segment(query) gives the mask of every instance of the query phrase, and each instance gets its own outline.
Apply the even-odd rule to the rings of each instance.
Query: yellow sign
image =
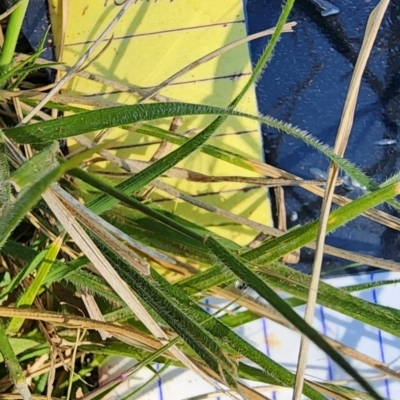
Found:
[[[137,0],[128,10],[113,30],[112,39],[104,42],[103,51],[89,66],[86,71],[117,81],[149,89],[156,86],[184,67],[216,49],[246,36],[246,28],[242,1],[234,0]],[[160,94],[180,101],[225,107],[234,99],[249,78],[252,70],[248,46],[243,44],[206,63],[197,66],[162,90]],[[56,47],[60,45],[63,15],[67,17],[63,50],[60,61],[72,66],[92,44],[120,10],[124,1],[108,0],[49,0]],[[197,183],[171,178],[163,178],[166,183],[203,201],[261,223],[271,224],[271,214],[267,190],[247,184],[227,182],[213,183]],[[238,118],[229,118],[218,130],[209,143],[222,148],[257,159],[262,161],[262,144],[260,128],[257,122]],[[172,200],[161,203],[162,207],[242,245],[249,244],[257,234],[253,230],[181,201]],[[115,128],[106,140],[118,138],[125,148],[117,150],[116,154],[121,158],[149,161],[159,147],[155,139]],[[211,176],[258,176],[248,171],[197,151],[177,166]],[[88,96],[122,104],[133,104],[138,101],[138,97],[128,93],[115,93],[115,89],[81,78],[75,78],[64,88],[64,94]],[[207,116],[184,117],[178,132],[198,132],[216,117]],[[238,106],[238,110],[257,115],[256,95],[253,87]],[[104,163],[94,165],[96,169],[106,168],[115,172],[116,168]],[[171,121],[157,121],[157,126],[168,129]]]

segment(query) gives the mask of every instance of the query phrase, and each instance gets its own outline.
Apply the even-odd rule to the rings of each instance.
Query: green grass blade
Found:
[[[213,145],[205,144],[200,150],[201,152],[231,164],[253,172],[265,174],[264,164],[257,160],[252,159],[234,152],[219,148]],[[355,166],[344,159],[335,160],[336,163],[355,181],[360,182],[371,191],[388,184],[399,181],[397,173],[379,186]],[[188,139],[178,134],[148,124],[144,124],[139,128],[134,131],[151,137],[155,137],[173,144],[178,145],[185,143]],[[314,139],[306,132],[293,127],[289,126],[290,130],[286,130],[287,124],[278,121],[276,122],[282,124],[280,130],[290,134],[294,133],[298,139],[300,134],[309,141],[309,145],[319,151],[333,161],[332,156],[332,149],[318,142],[318,140]],[[394,199],[387,202],[396,208],[400,205]]]
[[[383,286],[395,284],[400,283],[400,280],[394,280],[380,281],[370,282],[352,285],[341,287],[337,289],[342,290],[347,293],[351,293],[361,291],[369,290]],[[297,307],[303,305],[307,301],[294,297],[293,298],[285,299],[286,303],[292,307]]]
[[[217,122],[213,123],[206,129],[188,141],[176,150],[168,154],[161,159],[157,161],[138,173],[119,184],[117,188],[124,193],[131,194],[136,192],[170,169],[202,146],[213,134],[215,130],[214,125],[218,123]],[[116,199],[104,194],[103,194],[87,204],[88,207],[98,214],[108,210],[118,203]]]
[[[383,400],[373,388],[341,355],[328,344],[316,330],[309,325],[283,300],[254,272],[249,268],[238,258],[229,252],[212,237],[210,237],[205,240],[206,245],[224,266],[230,270],[238,277],[245,282],[261,296],[265,299],[279,312],[296,327],[299,331],[305,335],[312,341],[346,372],[350,375],[369,393],[377,400]]]
[[[21,127],[8,129],[4,131],[9,137],[20,143],[41,143],[112,127],[146,121],[182,115],[210,115],[239,116],[251,119],[284,132],[301,140],[322,153],[347,173],[350,177],[364,186],[369,190],[377,190],[379,186],[356,167],[348,161],[337,156],[330,147],[323,144],[306,132],[270,117],[260,117],[243,113],[230,109],[183,103],[161,103],[157,104],[141,104],[130,106],[124,106],[92,111],[81,114]],[[213,130],[217,124],[217,120],[194,138],[187,141],[182,145],[183,150],[179,149],[170,154],[167,160],[164,156],[163,160],[173,166],[175,161],[182,159],[195,149],[202,146],[211,135]],[[127,186],[127,193],[132,193],[146,183],[150,178],[146,178],[143,174],[150,171],[153,178],[161,171],[166,169],[165,165],[155,163],[140,173],[139,180],[134,182],[128,181],[123,182],[121,187]],[[397,203],[393,200],[389,203],[397,207]]]
[[[9,91],[19,87],[21,83],[31,71],[49,67],[55,67],[53,66],[61,63],[48,63],[40,65],[33,65],[45,49],[46,42],[50,31],[50,25],[47,29],[41,39],[37,47],[35,52],[32,57],[29,57],[30,63],[29,67],[25,68],[19,72],[17,79],[9,86]]]
[[[339,301],[342,297],[343,292],[337,289],[334,297],[330,300],[332,294],[326,295],[322,304],[333,309],[340,310],[348,315],[360,318],[365,322],[394,333],[395,327],[399,321],[396,315],[389,317],[382,314],[382,309],[371,309],[372,305],[368,303],[348,295],[347,301]],[[193,294],[227,282],[231,282],[234,278],[217,266],[209,270],[188,279],[179,284],[189,294]],[[340,224],[346,223],[350,217],[351,218],[360,211],[358,203],[364,204],[364,208],[372,205],[368,199],[374,198],[377,203],[385,200],[379,196],[384,192],[386,197],[394,196],[396,192],[394,188],[397,184],[392,185],[359,199],[354,202],[335,211],[329,225],[330,229],[334,229]],[[305,283],[301,286],[301,296],[305,295],[309,286],[309,277],[301,274],[286,267],[282,266],[280,269],[277,267],[273,269],[275,274],[280,274],[281,278],[277,279],[271,274],[270,280],[275,279],[274,283],[275,287],[284,291],[293,290],[292,294],[299,296],[298,288],[294,291],[290,275],[294,276],[295,281]],[[145,212],[148,207],[133,199],[125,195],[121,195],[116,189],[112,189],[115,193],[107,192],[116,196],[125,203],[134,207],[138,207]],[[203,236],[196,233],[194,236],[191,230],[183,231],[197,240],[203,241]],[[171,224],[167,217],[150,214],[167,224]],[[253,251],[241,255],[248,260],[253,260]],[[91,179],[90,183],[97,184],[94,180],[99,178],[90,175]],[[174,226],[178,230],[183,228],[179,223]],[[287,235],[293,235],[296,230],[285,235],[278,239],[284,238]],[[313,236],[310,241],[315,240],[316,234],[316,228]],[[357,315],[357,310],[363,315]],[[296,237],[291,240],[297,240],[297,235],[294,235]],[[103,189],[109,191],[108,186]],[[86,180],[86,172],[85,176],[81,175]],[[348,208],[353,211],[349,213]],[[321,287],[332,287],[322,285]]]
[[[47,250],[44,250],[40,253],[33,249],[11,240],[8,240],[0,252],[5,255],[12,256],[28,264],[29,270],[21,270],[22,277],[18,279],[18,281],[22,280],[30,270],[37,267],[43,258]],[[69,274],[72,274],[88,264],[89,262],[86,257],[82,257],[67,263],[63,263],[57,260],[54,261],[54,265],[45,278],[43,283],[46,285],[56,282],[63,279],[68,279]],[[18,274],[15,279],[19,276]]]
[[[28,211],[38,202],[41,196],[49,186],[60,178],[67,171],[77,166],[83,161],[105,146],[101,145],[89,150],[83,152],[73,157],[69,160],[60,164],[56,163],[43,166],[37,164],[38,159],[34,157],[24,164],[31,165],[33,171],[36,171],[37,174],[32,177],[33,180],[25,187],[22,190],[19,194],[16,201],[9,208],[0,218],[0,250],[11,233],[19,223],[25,216]],[[12,180],[17,188],[19,187],[18,182],[22,175],[16,174]]]
[[[20,73],[25,66],[30,64],[36,59],[36,55],[34,54],[29,57],[21,62],[10,70],[1,74],[0,75],[0,87],[4,87],[5,83],[12,77]]]
[[[41,176],[50,170],[56,168],[58,165],[57,154],[59,150],[59,146],[57,142],[54,142],[53,144],[41,151],[21,165],[11,176],[11,179],[14,185],[20,190],[30,185],[35,181],[40,180]]]
[[[152,280],[152,282],[132,268],[129,264],[116,253],[104,242],[94,235],[89,233],[96,244],[118,273],[124,280],[140,297],[149,306],[180,335],[183,340],[200,356],[207,365],[232,387],[236,388],[236,382],[234,378],[236,375],[236,367],[232,361],[227,357],[217,344],[211,335],[202,327],[188,317],[184,310],[178,308]]]
[[[2,321],[0,319],[0,351],[4,358],[5,363],[7,366],[9,374],[16,388],[21,395],[24,400],[32,399],[32,397],[26,381],[24,375],[23,371],[15,354],[8,338]]]
[[[22,191],[17,198],[17,199],[6,211],[0,218],[0,248],[2,247],[11,233],[19,223],[25,216],[28,211],[38,202],[43,192],[55,181],[61,176],[59,167],[53,165],[44,173],[34,182]]]
[[[114,196],[114,202],[120,201],[127,205],[132,207],[183,233],[189,237],[199,242],[203,241],[203,236],[202,236],[193,230],[170,218],[154,209],[146,206],[139,201],[125,193],[118,184],[115,188],[99,178],[95,174],[76,168],[70,171],[71,175],[75,176],[81,179],[85,182],[102,191],[107,194],[107,196]],[[103,208],[97,206],[97,201],[85,204],[87,207],[97,214],[101,212]]]
[[[5,129],[4,132],[8,137],[21,144],[31,144],[46,143],[87,133],[93,132],[99,130],[134,124],[138,122],[148,121],[177,116],[192,115],[238,115],[239,113],[221,108],[183,103],[152,103],[150,104],[139,104],[127,106],[122,106],[84,112],[76,115],[66,116],[66,117],[24,126]]]
[[[220,318],[221,322],[222,322],[232,328],[260,319],[260,315],[257,314],[251,311],[247,310],[233,315],[225,315]],[[370,289],[386,285],[399,283],[399,280],[390,280],[388,281],[381,281],[347,286],[339,288],[333,288],[336,289],[343,290],[344,292],[349,293],[365,290],[370,290]],[[293,298],[285,299],[285,302],[292,308],[300,306],[305,304],[307,300],[303,300],[296,297],[291,297]],[[272,287],[276,288],[273,281],[269,280],[266,283],[270,283]],[[352,308],[357,307],[353,303]],[[374,309],[371,313],[375,314]],[[324,288],[324,292],[326,293],[326,288]],[[363,308],[366,306],[362,305],[361,307]],[[355,297],[351,297],[350,302],[351,304],[351,299]],[[332,303],[335,301],[332,299]],[[347,298],[344,300],[347,301]]]
[[[210,261],[209,257],[209,253],[205,248],[203,244],[191,238],[153,218],[150,218],[138,211],[128,207],[120,206],[113,210],[102,215],[102,217],[119,229],[144,245],[155,248],[159,251],[166,253],[184,257],[202,265],[208,265]],[[152,205],[147,205],[152,209],[168,216],[173,219],[174,215],[166,213],[165,210],[160,210]]]
[[[207,313],[190,299],[177,285],[173,286],[162,277],[154,271],[152,271],[152,277],[161,290],[174,302],[176,306],[186,311],[185,312],[194,320],[209,331],[222,348],[235,356],[241,355],[260,366],[268,377],[276,384],[288,387],[293,387],[294,383],[294,375],[279,364],[275,362],[260,351],[256,349],[217,319]],[[313,400],[323,400],[324,398],[320,394],[310,387],[305,385],[303,393]]]
[[[10,173],[7,157],[3,135],[2,131],[0,129],[0,217],[8,207],[10,202],[10,195],[11,195],[9,179]]]
[[[4,289],[0,292],[0,303],[19,285],[21,281],[25,279],[33,270],[37,268],[44,258],[47,252],[48,251],[44,250],[36,255],[34,259],[30,262],[22,269],[19,272]],[[11,251],[11,255],[17,255],[19,254]],[[26,247],[19,244],[17,244],[21,247]],[[7,254],[7,252],[2,252],[3,254]],[[3,248],[2,250],[4,250],[4,246]]]
[[[46,254],[39,267],[36,275],[32,283],[23,294],[20,298],[17,303],[17,307],[26,306],[32,305],[40,290],[46,277],[56,258],[58,254],[61,247],[64,238],[60,236],[51,244],[46,252]],[[17,333],[20,329],[24,322],[24,318],[12,318],[7,328],[7,332],[9,335],[13,335]]]
[[[275,261],[294,250],[298,249],[315,240],[318,231],[319,219],[293,230],[282,236],[273,239],[242,255],[246,259],[254,262],[265,263]],[[364,212],[398,195],[400,190],[400,183],[392,183],[391,185],[385,186],[375,191],[359,198],[350,203],[345,206],[331,212],[327,226],[327,233],[331,232],[355,218]]]
[[[53,283],[59,282],[63,280],[67,282],[71,282],[76,287],[85,289],[89,292],[106,299],[109,303],[121,305],[124,304],[121,300],[101,278],[89,272],[81,269],[89,263],[86,257],[82,257],[67,263],[63,263],[55,259],[52,268],[44,279],[42,284],[47,286]],[[15,242],[9,240],[1,250],[2,254],[12,256],[28,264],[21,272],[24,276],[37,267],[46,254],[46,250],[39,253],[32,249]],[[19,275],[7,286],[7,294],[16,286],[9,288],[14,281],[18,283],[22,278],[16,279]],[[3,292],[0,298],[3,298]]]
[[[353,296],[341,289],[332,286],[325,282],[321,281],[318,296],[317,302],[323,306],[334,310],[338,312],[392,334],[397,337],[400,337],[400,333],[398,329],[400,322],[400,313],[398,310],[374,304]],[[275,263],[263,267],[259,277],[278,290],[285,292],[303,301],[307,300],[311,280],[310,276],[298,272],[280,263]],[[176,285],[183,289],[190,295],[205,291],[211,287],[234,282],[236,278],[231,272],[218,265],[204,272],[200,273],[181,281]]]
[[[55,66],[60,64],[61,63],[50,62],[49,63],[41,64],[37,64],[28,66],[21,69],[17,72],[20,74],[15,82],[11,85],[7,87],[8,90],[12,90],[16,88],[18,88],[21,83],[26,77],[29,74],[36,71],[41,70],[44,68],[54,68]],[[11,74],[12,76],[16,74]]]

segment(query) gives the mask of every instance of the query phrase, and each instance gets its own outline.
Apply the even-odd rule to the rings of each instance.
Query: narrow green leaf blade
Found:
[[[15,386],[21,395],[23,399],[32,399],[32,397],[24,375],[23,371],[21,367],[8,338],[2,321],[0,319],[0,351],[4,358],[5,364],[6,364],[11,378]]]
[[[294,382],[294,375],[283,367],[252,346],[220,321],[207,313],[190,299],[177,285],[173,286],[162,277],[154,271],[152,271],[152,276],[156,283],[160,288],[171,300],[179,308],[183,310],[199,324],[208,330],[223,349],[235,356],[240,355],[246,358],[262,367],[264,372],[275,384],[293,388]],[[303,389],[304,394],[313,400],[322,400],[325,398],[306,384]]]
[[[3,213],[8,207],[10,202],[10,194],[11,196],[9,178],[10,173],[9,168],[5,146],[3,135],[3,133],[0,129],[0,218]]]
[[[242,255],[246,259],[254,262],[263,263],[267,263],[277,260],[292,251],[302,247],[316,239],[319,223],[319,219],[293,230],[280,237],[273,239]],[[400,190],[400,185],[398,182],[383,187],[371,193],[365,195],[334,211],[330,214],[327,226],[327,233],[331,232],[341,226],[352,220],[364,212],[398,195]]]
[[[351,376],[369,393],[377,400],[382,400],[381,396],[376,392],[373,388],[345,359],[325,341],[317,331],[309,325],[283,300],[254,272],[250,269],[238,258],[229,252],[212,237],[208,237],[205,241],[206,245],[220,261],[225,267],[229,269],[242,280],[245,282],[261,296],[265,299],[279,312],[296,327],[299,331],[305,335],[328,355]]]
[[[378,189],[378,185],[351,163],[335,154],[332,149],[313,137],[309,133],[291,125],[277,120],[269,116],[260,117],[236,111],[231,108],[221,108],[194,104],[172,103],[165,103],[139,104],[91,111],[58,119],[20,127],[9,128],[4,131],[9,137],[21,144],[34,143],[43,143],[109,128],[142,122],[178,116],[201,115],[217,115],[225,117],[232,116],[248,118],[282,131],[302,141],[324,154],[341,168],[352,178],[370,190]],[[210,137],[222,121],[218,119],[196,136]],[[193,146],[192,138],[184,143],[192,143],[189,148]],[[197,144],[201,142],[199,137]],[[182,151],[182,155],[186,152]]]
[[[64,235],[60,236],[50,245],[42,262],[38,269],[37,274],[33,280],[32,284],[30,285],[20,298],[17,303],[17,307],[26,306],[32,305],[42,286],[44,281],[58,254],[62,244],[63,240],[63,236]],[[16,334],[24,323],[24,319],[20,318],[12,318],[7,328],[7,332],[10,336]]]
[[[224,353],[209,333],[204,328],[188,317],[184,310],[178,308],[155,283],[139,273],[133,268],[104,242],[92,233],[88,232],[96,244],[118,273],[124,280],[140,297],[149,306],[180,335],[185,342],[206,362],[209,367],[226,381],[226,383],[232,387],[236,387],[236,382],[234,378],[237,374],[236,370],[236,366]]]
[[[23,163],[12,175],[11,179],[13,183],[18,189],[19,191],[36,181],[40,180],[41,177],[49,171],[56,168],[59,164],[57,158],[57,154],[59,150],[59,146],[57,142],[55,142]]]
[[[0,303],[10,292],[16,288],[18,284],[28,276],[33,270],[37,268],[44,258],[47,252],[48,251],[44,250],[37,254],[34,259],[23,268],[19,272],[11,281],[1,292],[0,297]],[[17,255],[20,253],[11,253],[11,255]],[[19,245],[23,248],[25,246]]]
[[[38,202],[41,196],[51,184],[58,180],[64,173],[80,164],[84,160],[103,148],[106,145],[104,144],[85,151],[73,157],[69,160],[60,164],[51,164],[43,170],[39,169],[39,173],[32,182],[23,188],[15,201],[0,218],[0,250],[11,233],[19,223],[25,216],[28,211]],[[17,174],[15,178],[21,179],[25,182],[25,175]],[[20,188],[18,184],[18,180],[14,181],[16,187]]]

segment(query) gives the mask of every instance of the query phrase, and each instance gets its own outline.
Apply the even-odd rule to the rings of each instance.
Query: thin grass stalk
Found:
[[[355,110],[362,77],[364,71],[377,34],[390,0],[382,0],[374,9],[369,17],[364,38],[351,81],[335,143],[334,152],[339,156],[343,158],[348,141],[353,123]],[[316,249],[313,266],[311,283],[304,318],[307,323],[311,325],[313,322],[323,259],[325,239],[327,232],[327,228],[333,196],[339,171],[337,164],[331,162],[328,173],[328,179],[322,204],[320,221],[318,231],[316,243]],[[300,400],[304,381],[304,376],[307,364],[310,341],[306,336],[302,335],[301,340],[295,386],[293,396],[293,400]]]
[[[9,20],[5,36],[4,44],[0,54],[0,76],[8,69],[12,62],[14,55],[19,36],[21,31],[22,25],[26,12],[27,8],[29,4],[29,0],[20,0],[19,5],[12,13]],[[16,4],[18,2],[13,2]]]

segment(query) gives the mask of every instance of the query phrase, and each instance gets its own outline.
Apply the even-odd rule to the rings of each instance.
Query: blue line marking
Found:
[[[205,304],[209,305],[207,304],[209,304],[209,300],[207,297],[205,300]],[[206,312],[209,313],[210,313],[210,307],[206,307]]]
[[[157,381],[159,395],[159,399],[162,400],[164,400],[163,395],[162,380],[160,376]],[[161,367],[160,368],[160,364],[156,364],[156,370],[159,371]]]
[[[262,322],[263,332],[265,340],[266,346],[266,353],[269,358],[270,356],[270,352],[268,339],[267,332],[267,326],[266,319],[264,318],[261,319]],[[273,400],[277,400],[276,393],[274,390],[272,393],[272,396]]]
[[[382,334],[381,330],[378,330],[378,338],[380,350],[381,360],[383,363],[387,363],[385,361],[385,355]],[[384,384],[385,382],[386,396],[388,398],[390,398],[390,389],[389,380],[385,378]],[[374,303],[378,305],[377,294],[377,293],[375,289],[372,290],[373,299]],[[370,281],[373,282],[374,280],[374,274],[370,274]]]
[[[324,310],[322,306],[320,306],[320,313],[322,328],[323,334],[327,336],[327,329],[325,319]],[[333,372],[331,360],[327,355],[328,371],[328,376],[330,381],[334,380],[333,379]]]

